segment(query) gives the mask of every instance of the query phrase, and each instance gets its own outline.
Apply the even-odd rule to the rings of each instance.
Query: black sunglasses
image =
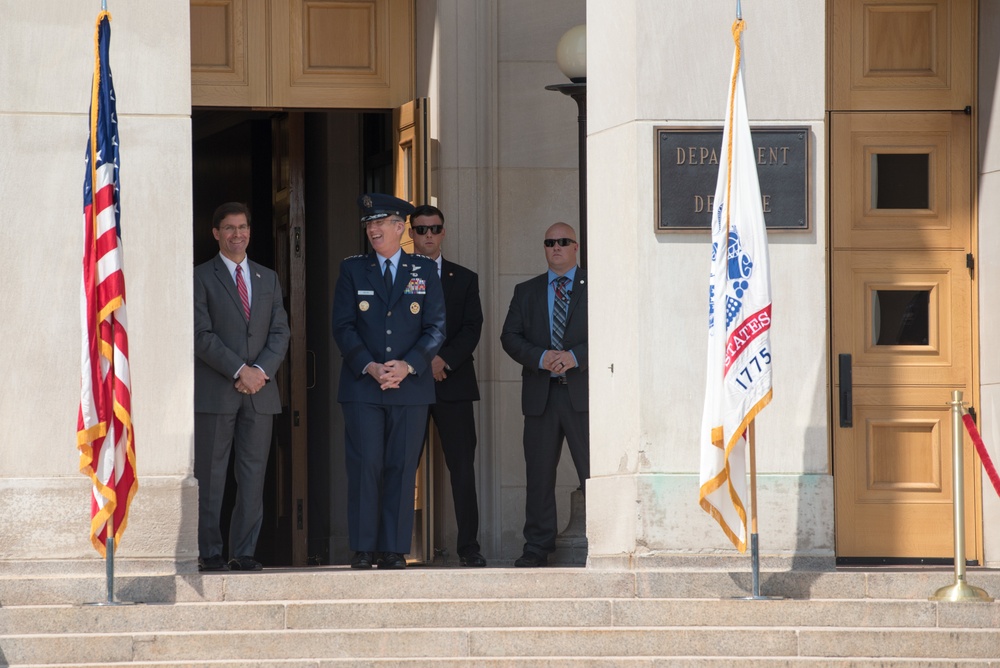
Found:
[[[423,235],[428,233],[428,231],[434,234],[440,234],[443,230],[443,225],[433,225],[429,226],[425,225],[412,226],[418,235]]]
[[[544,243],[545,247],[552,248],[557,244],[560,246],[564,247],[577,242],[575,239],[565,238],[560,238],[558,239],[545,239],[543,243]]]

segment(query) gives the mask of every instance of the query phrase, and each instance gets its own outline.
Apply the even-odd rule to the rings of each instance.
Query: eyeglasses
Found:
[[[418,235],[422,235],[426,234],[430,232],[436,235],[441,233],[443,230],[443,225],[437,224],[439,225],[417,225],[412,228]]]
[[[558,239],[545,239],[543,243],[547,248],[551,248],[558,244],[559,246],[564,247],[568,246],[571,244],[577,243],[575,239],[567,238],[560,238]]]
[[[362,227],[367,230],[370,227],[381,227],[392,224],[398,224],[403,222],[402,218],[395,216],[388,216],[380,218],[364,221],[362,223]]]

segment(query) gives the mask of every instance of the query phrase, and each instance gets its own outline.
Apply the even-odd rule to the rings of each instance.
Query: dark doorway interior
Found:
[[[307,422],[285,412],[276,419],[265,492],[265,516],[256,556],[266,566],[306,565],[293,562],[291,543],[292,526],[308,524],[308,564],[346,563],[349,558],[345,509],[346,491],[343,467],[343,428],[341,412],[336,404],[336,384],[341,359],[331,337],[330,309],[340,258],[366,251],[364,234],[357,222],[356,196],[365,189],[392,192],[392,137],[390,112],[333,111],[304,113],[304,230],[296,241],[305,247],[305,316],[289,323],[305,343]],[[263,265],[276,268],[283,262],[275,254],[295,246],[275,236],[288,233],[275,218],[272,205],[273,181],[286,166],[274,151],[273,120],[285,112],[197,109],[192,114],[193,174],[193,231],[195,264],[209,260],[219,250],[211,232],[211,215],[217,205],[227,201],[248,202],[253,215],[249,257]],[[293,488],[285,441],[293,429],[308,429],[308,484]],[[223,518],[231,514],[233,481],[231,477]],[[277,382],[290,377],[284,368]],[[286,301],[291,286],[283,285]],[[305,497],[306,509],[295,501]],[[223,535],[229,536],[224,520]]]

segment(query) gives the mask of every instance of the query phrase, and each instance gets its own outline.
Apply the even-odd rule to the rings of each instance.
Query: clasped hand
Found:
[[[446,361],[438,355],[433,358],[431,365],[433,377],[437,381],[442,381],[447,378]]]
[[[543,357],[542,365],[544,369],[556,374],[563,374],[577,365],[571,352],[567,351],[548,350]]]
[[[409,374],[407,363],[401,360],[391,360],[382,364],[375,362],[371,363],[368,367],[368,373],[379,383],[382,390],[393,389],[398,388],[400,384]]]
[[[245,365],[240,371],[237,379],[234,385],[235,389],[242,394],[247,394],[252,395],[257,393],[265,384],[270,378],[263,370],[257,367],[249,365]]]

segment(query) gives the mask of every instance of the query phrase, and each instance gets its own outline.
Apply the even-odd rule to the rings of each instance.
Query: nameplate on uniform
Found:
[[[373,290],[358,290],[357,294],[360,296],[374,296],[374,293],[375,294]]]

